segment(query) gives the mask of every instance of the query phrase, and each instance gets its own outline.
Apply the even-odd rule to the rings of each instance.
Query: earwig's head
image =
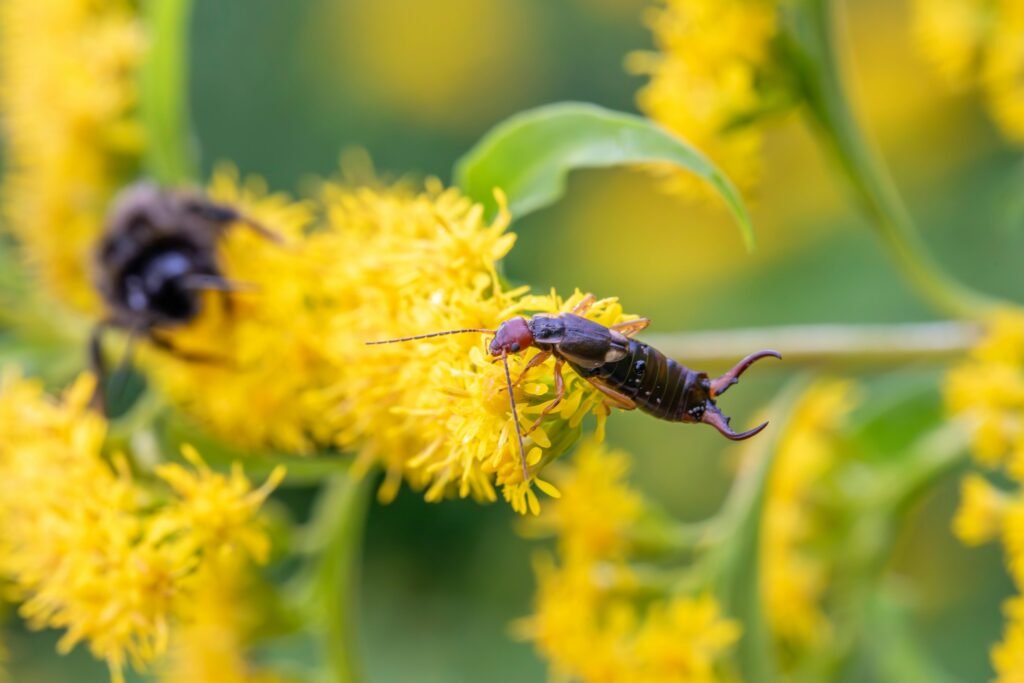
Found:
[[[492,356],[500,356],[506,353],[516,353],[533,345],[534,337],[526,319],[522,317],[514,317],[502,323],[497,329],[489,347],[489,351]]]

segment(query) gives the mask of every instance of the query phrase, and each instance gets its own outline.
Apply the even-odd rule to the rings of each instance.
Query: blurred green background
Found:
[[[454,161],[494,124],[514,112],[548,102],[575,99],[630,111],[641,80],[626,74],[621,63],[628,51],[650,48],[642,0],[198,0],[195,12],[192,49],[192,107],[205,170],[221,159],[267,177],[276,189],[296,190],[311,177],[335,172],[343,148],[365,147],[384,176],[437,175],[447,180]],[[568,293],[574,288],[621,297],[627,311],[651,317],[656,332],[816,322],[873,322],[926,320],[932,317],[901,281],[865,224],[848,207],[821,154],[794,116],[768,137],[763,184],[750,198],[760,245],[756,255],[744,254],[738,233],[721,211],[665,196],[643,172],[587,172],[574,175],[566,201],[513,226],[521,237],[506,266],[512,280]],[[361,595],[362,649],[369,681],[541,681],[545,668],[528,646],[509,639],[508,623],[529,611],[533,582],[530,560],[538,545],[516,538],[513,512],[501,504],[482,508],[462,500],[432,506],[406,490],[393,505],[371,509]],[[1001,144],[974,98],[947,96],[912,49],[906,3],[887,0],[847,1],[855,98],[940,260],[969,283],[1019,301],[1024,299],[1020,266],[1024,245],[1024,171],[1019,154]],[[892,563],[918,587],[921,637],[957,681],[989,679],[988,648],[1000,636],[1000,600],[1010,592],[996,549],[966,550],[948,532],[957,492],[952,481],[927,501],[908,527]],[[641,414],[616,414],[609,424],[609,441],[636,455],[635,483],[681,518],[701,518],[714,512],[727,488],[737,453],[708,430],[657,422]],[[80,650],[67,659],[53,656],[54,633],[30,635],[9,625],[10,668],[15,682],[106,681],[106,671]],[[756,411],[796,369],[763,364],[724,403],[739,427],[754,423]],[[938,386],[941,367],[860,369],[881,396],[907,376]],[[927,414],[940,410],[936,398],[906,409]],[[894,425],[924,418],[897,412],[890,417]],[[299,507],[312,490],[291,493]]]

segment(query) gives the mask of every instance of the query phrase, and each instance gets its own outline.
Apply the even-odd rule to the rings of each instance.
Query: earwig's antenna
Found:
[[[403,342],[441,336],[465,333],[478,333],[495,334],[496,330],[475,328],[467,328],[465,329],[451,330],[393,339],[365,342],[366,345],[376,345]]]
[[[507,360],[507,351],[503,350],[502,357],[506,378],[508,391],[513,419],[519,446],[524,483],[529,482],[529,473],[527,461],[520,424],[513,393],[511,377],[509,367]]]

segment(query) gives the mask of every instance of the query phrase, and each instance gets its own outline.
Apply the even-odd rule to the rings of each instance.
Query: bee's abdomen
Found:
[[[605,385],[635,401],[638,408],[655,417],[679,422],[687,409],[697,374],[648,345],[635,340],[630,340],[628,352],[621,360],[609,363],[590,371],[573,368],[581,374],[598,380]]]

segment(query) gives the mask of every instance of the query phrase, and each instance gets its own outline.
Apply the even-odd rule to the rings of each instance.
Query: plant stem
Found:
[[[194,158],[194,148],[189,127],[187,101],[187,72],[188,30],[193,0],[144,0],[143,11],[150,40],[149,48],[142,67],[140,90],[140,111],[146,133],[145,169],[154,180],[164,185],[178,185],[195,179],[197,165]]]
[[[887,170],[857,123],[844,88],[835,32],[835,0],[801,0],[789,15],[788,38],[793,58],[802,77],[810,118],[841,168],[855,197],[869,217],[900,270],[917,292],[938,311],[959,318],[981,318],[998,306],[1009,304],[971,289],[951,277],[932,257]]]
[[[357,651],[357,619],[362,540],[373,481],[371,476],[355,476],[350,471],[335,475],[327,480],[317,504],[311,531],[311,541],[319,552],[313,572],[307,606],[319,628],[324,657],[329,666],[329,682],[334,683],[356,683],[361,680]]]
[[[795,364],[898,365],[922,361],[945,361],[961,356],[980,339],[981,329],[975,324],[952,322],[906,323],[888,325],[824,324],[677,333],[653,334],[643,337],[646,341],[668,355],[698,367],[731,364],[755,350],[763,348],[777,349],[782,355],[788,368]]]

